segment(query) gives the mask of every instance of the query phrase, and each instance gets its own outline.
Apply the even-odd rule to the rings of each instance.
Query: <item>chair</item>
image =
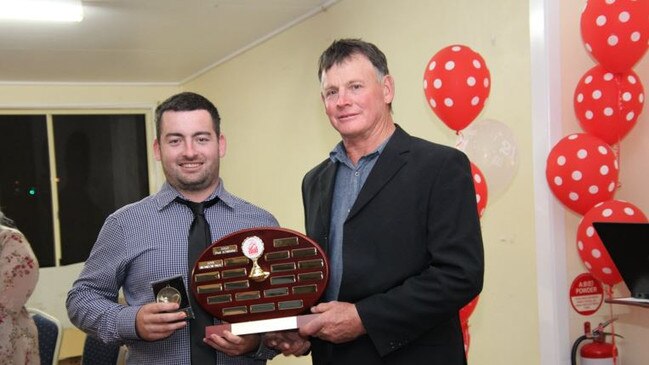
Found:
[[[63,333],[63,329],[59,320],[51,315],[35,308],[29,308],[27,309],[35,323],[38,331],[39,350],[41,365],[57,365]]]
[[[94,337],[88,335],[85,340],[83,349],[82,360],[82,365],[113,365],[117,364],[118,359],[120,352],[120,345],[106,344]]]

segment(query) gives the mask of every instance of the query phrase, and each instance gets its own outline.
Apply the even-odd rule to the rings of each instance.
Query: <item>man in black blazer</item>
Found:
[[[332,125],[343,138],[327,159],[305,175],[302,188],[307,234],[323,247],[330,259],[330,280],[323,302],[311,309],[320,316],[300,329],[301,336],[311,336],[311,353],[314,364],[435,364],[445,365],[466,364],[459,314],[460,309],[481,292],[483,281],[483,250],[475,193],[467,157],[456,149],[432,143],[409,135],[392,121],[391,104],[394,94],[394,81],[389,74],[384,54],[373,44],[353,39],[342,39],[334,42],[320,57],[319,72],[325,109]]]

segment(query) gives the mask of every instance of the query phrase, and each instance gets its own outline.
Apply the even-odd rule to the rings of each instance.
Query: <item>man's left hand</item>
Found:
[[[251,335],[237,336],[228,331],[224,331],[223,336],[220,336],[213,334],[204,339],[204,342],[216,349],[230,356],[239,356],[254,351],[256,351],[259,346],[261,340],[259,335]]]

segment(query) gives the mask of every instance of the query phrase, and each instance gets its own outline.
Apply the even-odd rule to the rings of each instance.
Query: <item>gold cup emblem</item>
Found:
[[[254,281],[259,282],[263,281],[269,277],[270,273],[263,270],[258,263],[258,259],[260,258],[264,251],[264,243],[259,237],[255,236],[245,238],[241,246],[243,254],[253,262],[253,265],[249,275],[249,278]]]

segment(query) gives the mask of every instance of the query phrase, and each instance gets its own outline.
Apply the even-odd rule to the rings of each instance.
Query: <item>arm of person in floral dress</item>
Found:
[[[0,236],[0,258],[1,262],[0,269],[0,306],[9,312],[18,312],[22,309],[33,292],[37,284],[39,272],[39,265],[29,243],[22,233],[14,229],[3,227]]]

